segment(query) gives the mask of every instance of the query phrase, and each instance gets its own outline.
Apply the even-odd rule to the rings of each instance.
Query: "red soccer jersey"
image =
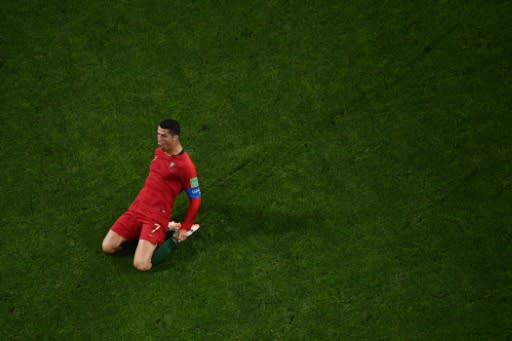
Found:
[[[178,155],[168,155],[158,147],[155,151],[153,160],[151,162],[148,176],[143,187],[130,207],[129,210],[139,213],[163,223],[167,224],[172,213],[172,209],[176,198],[182,191],[186,192],[190,200],[189,207],[185,218],[182,224],[182,228],[189,229],[193,223],[198,212],[201,199],[201,195],[195,166],[188,154],[184,152]]]

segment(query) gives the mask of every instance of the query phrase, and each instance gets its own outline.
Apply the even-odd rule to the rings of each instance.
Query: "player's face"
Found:
[[[170,152],[172,149],[176,141],[176,135],[172,135],[167,129],[164,129],[160,127],[158,127],[157,132],[157,142],[159,146],[162,150],[166,152]]]

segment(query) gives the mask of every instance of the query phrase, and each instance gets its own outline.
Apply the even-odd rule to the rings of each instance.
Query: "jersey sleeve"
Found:
[[[185,172],[184,177],[185,182],[184,186],[184,190],[187,195],[189,199],[189,205],[183,222],[182,223],[182,229],[189,230],[193,224],[197,216],[201,202],[201,192],[198,179],[197,172],[194,165],[192,163]]]

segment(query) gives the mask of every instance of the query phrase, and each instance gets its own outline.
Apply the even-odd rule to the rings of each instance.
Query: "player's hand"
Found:
[[[180,242],[186,240],[188,236],[188,231],[184,229],[181,229],[177,231],[176,236],[176,240]]]
[[[181,224],[180,222],[170,221],[168,225],[169,232],[170,231],[179,230],[181,228]]]

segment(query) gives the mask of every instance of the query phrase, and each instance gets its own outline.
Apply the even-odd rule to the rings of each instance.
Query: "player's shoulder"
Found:
[[[195,169],[195,164],[190,156],[190,154],[189,153],[185,151],[182,155],[182,159],[183,163],[186,167],[191,169]]]
[[[191,156],[190,155],[188,151],[184,151],[183,153],[184,161],[188,162],[193,164],[194,163]]]

